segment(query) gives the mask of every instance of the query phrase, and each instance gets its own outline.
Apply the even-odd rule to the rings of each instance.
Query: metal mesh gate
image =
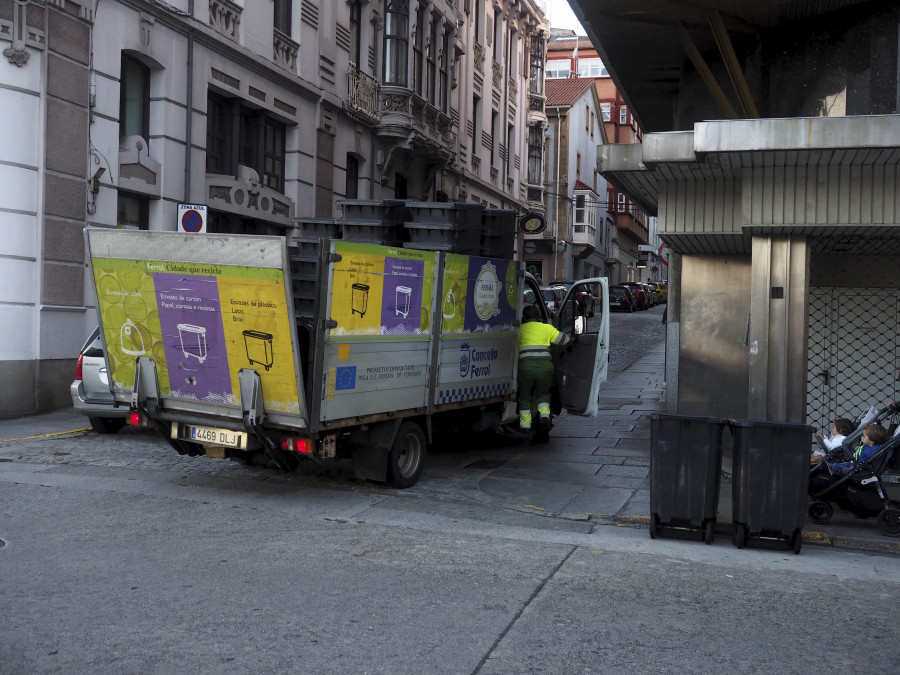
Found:
[[[831,423],[837,417],[853,418],[872,405],[880,407],[888,400],[898,400],[898,381],[900,362],[897,344],[898,328],[898,294],[896,289],[814,287],[810,289],[807,388],[807,422],[821,430],[829,431]]]

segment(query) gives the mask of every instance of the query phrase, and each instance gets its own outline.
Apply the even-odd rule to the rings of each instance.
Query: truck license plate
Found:
[[[222,429],[192,426],[187,426],[186,428],[189,439],[202,443],[238,448],[245,448],[247,441],[247,434],[244,432],[238,432]]]

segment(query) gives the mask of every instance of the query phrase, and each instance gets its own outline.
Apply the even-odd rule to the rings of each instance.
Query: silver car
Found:
[[[110,390],[106,363],[98,326],[86,341],[80,352],[77,363],[75,379],[70,388],[74,408],[87,416],[93,429],[102,434],[114,434],[124,426],[131,411],[127,406],[117,405]]]

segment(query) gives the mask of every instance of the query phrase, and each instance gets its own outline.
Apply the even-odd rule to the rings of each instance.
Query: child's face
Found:
[[[874,446],[874,444],[869,438],[865,432],[864,432],[861,440],[863,445],[870,447]]]
[[[839,435],[839,432],[835,424],[832,427],[832,435]]]

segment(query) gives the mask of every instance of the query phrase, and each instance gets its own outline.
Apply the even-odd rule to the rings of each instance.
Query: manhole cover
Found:
[[[485,470],[498,468],[504,465],[506,460],[481,459],[466,465],[465,468],[469,468]]]

